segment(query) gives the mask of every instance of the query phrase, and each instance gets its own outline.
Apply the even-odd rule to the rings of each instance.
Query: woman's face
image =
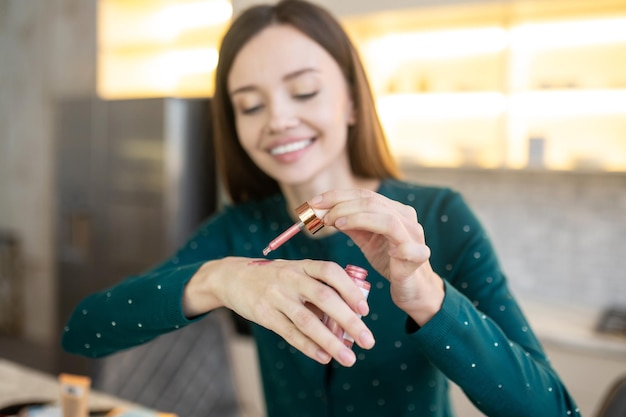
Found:
[[[353,106],[345,79],[337,63],[320,45],[291,26],[278,25],[268,27],[254,37],[240,50],[233,63],[228,79],[228,89],[234,108],[236,127],[240,143],[251,158],[262,170],[281,184],[296,185],[310,182],[321,177],[330,178],[335,175],[345,175],[350,172],[346,143],[348,126],[353,122]]]

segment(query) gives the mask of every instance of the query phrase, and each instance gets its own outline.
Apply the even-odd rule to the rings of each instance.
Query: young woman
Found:
[[[67,351],[96,358],[136,345],[197,320],[223,306],[250,320],[257,343],[268,416],[453,416],[448,394],[448,379],[459,385],[475,405],[488,416],[578,416],[578,409],[553,369],[510,292],[493,249],[481,225],[458,193],[447,189],[402,182],[388,150],[361,63],[346,34],[334,18],[318,6],[299,0],[284,0],[275,5],[255,6],[241,13],[223,39],[213,101],[217,160],[232,203],[206,222],[174,256],[153,269],[86,298],[76,309],[64,330],[63,345]],[[263,262],[262,251],[274,237],[298,220],[295,209],[307,200],[326,226],[313,237],[303,231],[267,255],[274,262]],[[372,288],[368,300],[343,269],[348,263],[366,268]],[[325,314],[337,321],[355,341],[354,349],[346,346],[319,319]]]

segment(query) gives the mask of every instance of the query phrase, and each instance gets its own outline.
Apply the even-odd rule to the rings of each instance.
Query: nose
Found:
[[[276,99],[270,104],[269,119],[267,125],[267,129],[269,133],[278,133],[294,127],[298,125],[299,119],[292,105],[286,100]]]

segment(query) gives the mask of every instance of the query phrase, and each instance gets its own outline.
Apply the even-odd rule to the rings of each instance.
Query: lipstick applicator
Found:
[[[263,251],[263,255],[266,256],[272,251],[277,249],[302,230],[306,228],[311,234],[314,234],[324,227],[323,223],[316,213],[306,201],[296,209],[296,213],[300,220],[286,230],[271,241]]]

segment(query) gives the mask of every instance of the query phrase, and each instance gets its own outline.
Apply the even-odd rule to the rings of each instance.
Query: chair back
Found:
[[[240,406],[235,387],[223,314],[213,312],[201,320],[176,331],[161,336],[147,343],[99,360],[93,378],[94,388],[161,412],[173,413],[181,417],[235,417],[240,415]]]
[[[626,417],[626,374],[617,380],[610,388],[602,402],[596,417]]]

